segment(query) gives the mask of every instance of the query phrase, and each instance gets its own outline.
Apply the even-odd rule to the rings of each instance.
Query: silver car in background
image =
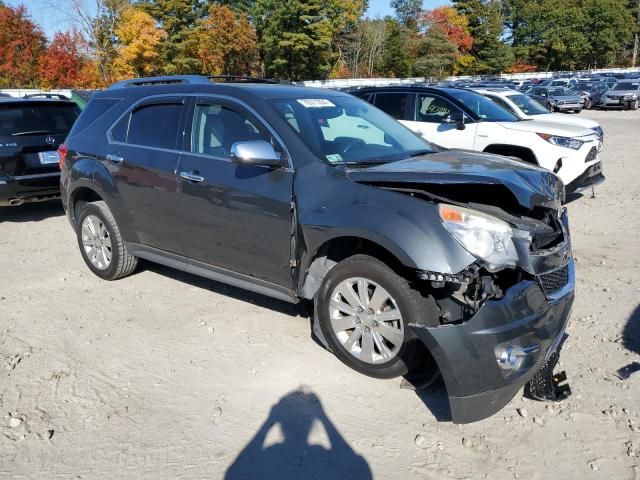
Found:
[[[612,89],[604,93],[600,100],[599,107],[604,108],[613,108],[611,107],[624,108],[630,110],[638,110],[639,106],[640,92],[640,79],[625,79],[619,81]]]

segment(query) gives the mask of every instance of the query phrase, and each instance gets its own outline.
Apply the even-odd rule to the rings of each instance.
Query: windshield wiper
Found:
[[[435,153],[433,150],[420,150],[422,151],[418,151],[411,154],[406,158],[412,158],[424,155]]]
[[[12,136],[23,136],[28,135],[45,134],[52,133],[48,130],[34,130],[32,131],[26,131],[13,133]]]
[[[364,166],[379,165],[389,163],[392,161],[390,160],[371,160],[367,161],[357,161],[343,162],[344,165],[351,166]]]

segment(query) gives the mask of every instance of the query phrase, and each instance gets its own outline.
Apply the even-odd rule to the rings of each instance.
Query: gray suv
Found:
[[[433,146],[370,104],[342,92],[255,81],[219,84],[199,75],[140,79],[122,82],[94,95],[60,150],[62,200],[87,267],[106,281],[132,274],[141,258],[290,302],[304,302],[313,305],[313,330],[318,340],[348,366],[371,377],[390,378],[432,369],[443,376],[455,422],[473,422],[499,411],[524,385],[550,384],[574,298],[575,278],[566,210],[562,208],[563,187],[558,177],[545,170],[500,156],[443,149]],[[530,388],[537,398],[546,398],[548,391]]]

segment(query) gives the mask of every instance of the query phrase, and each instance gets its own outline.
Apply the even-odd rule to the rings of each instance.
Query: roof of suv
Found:
[[[224,93],[232,95],[239,92],[245,92],[263,98],[276,98],[301,97],[313,95],[318,96],[346,96],[347,94],[336,90],[313,88],[265,79],[256,79],[249,77],[230,77],[225,81],[217,82],[218,77],[210,77],[195,75],[139,78],[117,82],[104,91],[97,93],[99,97],[112,96],[115,92],[131,94],[135,96],[145,96],[166,93]]]

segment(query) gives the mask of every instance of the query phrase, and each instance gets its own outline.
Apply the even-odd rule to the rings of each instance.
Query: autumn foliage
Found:
[[[60,88],[67,88],[81,86],[86,83],[84,76],[86,74],[85,65],[90,61],[83,55],[87,47],[85,40],[75,29],[70,32],[57,32],[45,53],[40,56],[39,63],[39,74],[42,87],[49,88],[53,87]]]
[[[0,7],[0,86],[4,87],[23,86],[33,86],[38,79],[39,59],[45,50],[46,44],[46,39],[41,29],[31,21],[24,6],[16,7]]]
[[[116,79],[150,76],[161,72],[159,63],[160,55],[159,47],[165,36],[165,32],[156,27],[154,20],[149,14],[131,5],[122,12],[119,24],[114,31],[119,40],[119,44],[113,67]]]
[[[220,6],[214,4],[210,7],[208,17],[203,21],[197,33],[197,54],[204,72],[211,75],[230,74],[250,75],[256,59],[256,33],[245,14],[237,14],[226,5]]]

